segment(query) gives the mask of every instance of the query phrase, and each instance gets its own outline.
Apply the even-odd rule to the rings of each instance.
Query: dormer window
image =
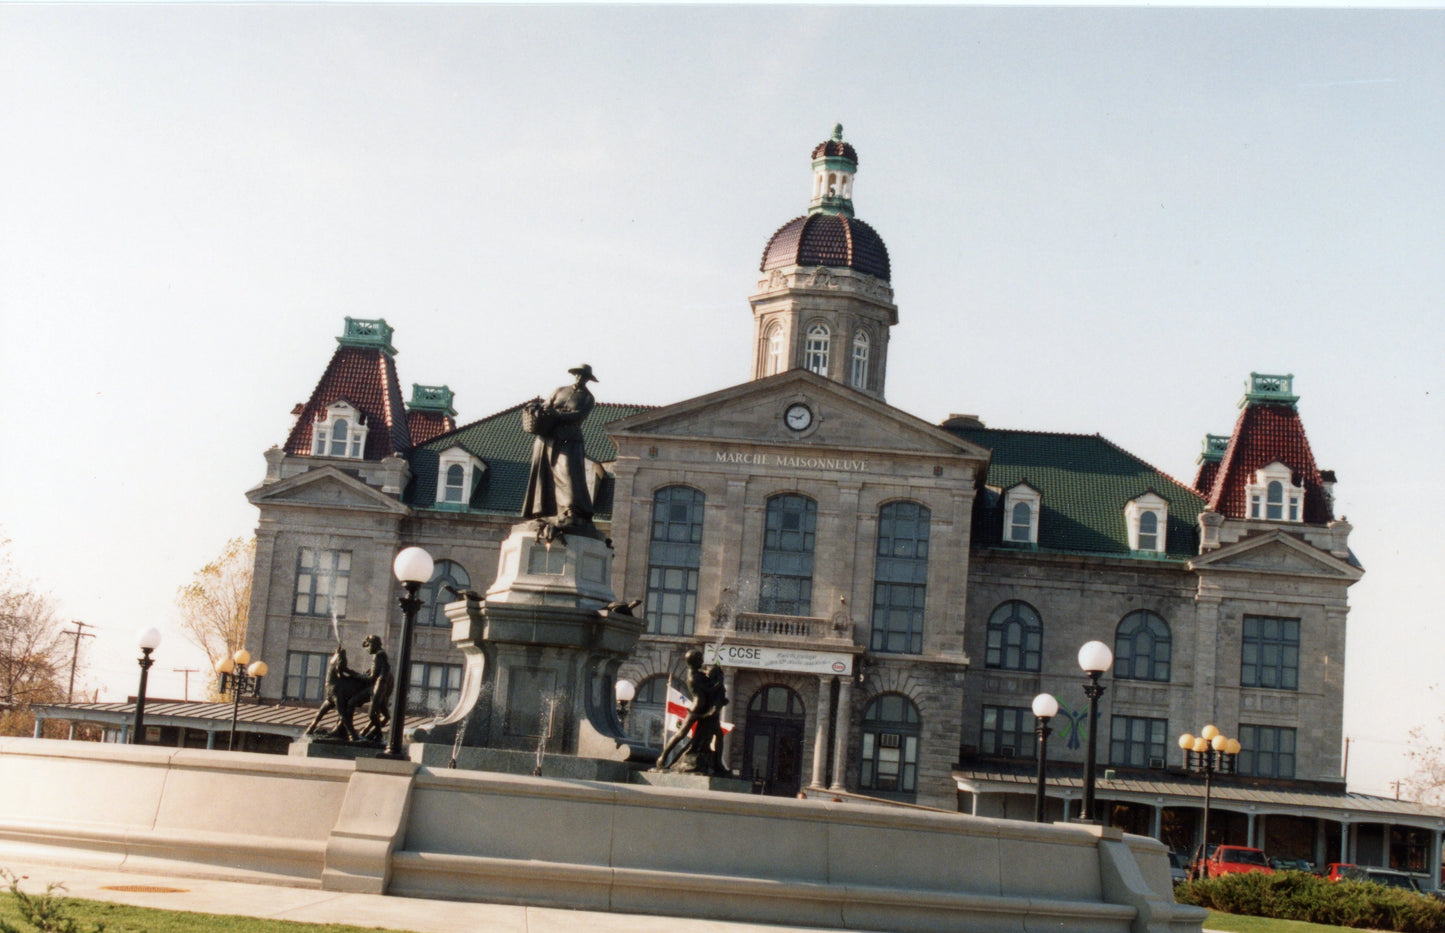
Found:
[[[1041,500],[1041,493],[1025,482],[1015,485],[1006,491],[1004,497],[1004,518],[1003,539],[1005,543],[1025,545],[1038,545],[1038,525]]]
[[[344,399],[329,406],[314,426],[313,455],[355,459],[362,459],[368,428],[364,420],[364,415]]]
[[[454,446],[439,454],[435,504],[447,508],[467,508],[487,471],[486,463],[460,446]]]
[[[1254,482],[1246,487],[1249,518],[1273,521],[1301,522],[1304,494],[1303,487],[1292,483],[1292,472],[1288,466],[1276,461],[1256,471]]]
[[[1126,522],[1131,550],[1146,553],[1165,553],[1167,545],[1168,502],[1151,490],[1143,495],[1127,503],[1125,511]]]

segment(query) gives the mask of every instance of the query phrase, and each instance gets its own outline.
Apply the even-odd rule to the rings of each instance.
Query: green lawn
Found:
[[[1204,925],[1205,929],[1227,933],[1361,933],[1353,928],[1288,920],[1281,920],[1222,913],[1210,910]]]
[[[63,915],[78,922],[77,930],[87,933],[98,923],[104,924],[105,933],[259,933],[367,933],[381,928],[334,924],[313,924],[276,920],[160,910],[71,898],[64,898]],[[0,921],[7,922],[19,930],[29,933],[35,929],[24,923],[17,909],[16,897],[0,890]]]

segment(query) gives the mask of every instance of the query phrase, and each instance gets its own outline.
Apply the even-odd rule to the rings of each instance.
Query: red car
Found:
[[[1257,848],[1240,846],[1218,845],[1210,847],[1208,857],[1201,862],[1196,861],[1193,876],[1197,878],[1214,878],[1233,873],[1261,872],[1267,874],[1272,874],[1274,870],[1269,866],[1268,860],[1263,851]]]
[[[1366,874],[1364,870],[1351,863],[1328,863],[1322,873],[1323,878],[1330,881],[1351,880],[1365,880]]]

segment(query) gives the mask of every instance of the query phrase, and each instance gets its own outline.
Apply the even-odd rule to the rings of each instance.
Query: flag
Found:
[[[667,688],[667,694],[664,724],[665,732],[669,734],[676,732],[681,726],[692,705],[669,681]]]
[[[665,734],[670,734],[677,731],[692,708],[692,702],[684,698],[680,692],[669,682],[667,692],[666,710],[664,721]],[[735,724],[725,721],[721,721],[720,725],[724,735],[732,730]],[[697,727],[694,723],[693,730]]]

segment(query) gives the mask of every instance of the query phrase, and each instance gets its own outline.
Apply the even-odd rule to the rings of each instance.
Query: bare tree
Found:
[[[201,648],[214,663],[229,656],[241,647],[245,638],[251,595],[255,547],[255,538],[229,540],[219,556],[196,572],[191,582],[179,589],[176,599],[181,627],[188,640]]]
[[[0,735],[28,735],[33,732],[34,717],[30,710],[31,704],[62,702],[65,698],[65,676],[70,660],[63,632],[63,623],[57,616],[52,598],[38,590],[35,585],[16,576],[10,566],[8,554],[3,550],[9,543],[0,539]]]
[[[1409,777],[1400,782],[1399,791],[1406,799],[1436,805],[1445,804],[1445,718],[1441,718],[1430,730],[1418,726],[1410,730],[1407,757],[1415,771]]]

